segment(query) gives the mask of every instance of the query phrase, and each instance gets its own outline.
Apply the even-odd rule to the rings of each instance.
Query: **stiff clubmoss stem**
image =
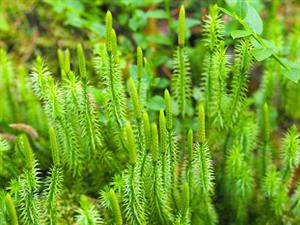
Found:
[[[147,112],[144,112],[143,115],[143,124],[145,140],[145,145],[146,151],[149,151],[151,148],[151,130],[150,126],[149,117]]]
[[[187,181],[185,181],[183,187],[181,198],[181,211],[182,215],[186,215],[188,211],[190,202],[190,198],[189,185]]]
[[[117,37],[116,33],[114,29],[112,29],[111,32],[111,50],[114,55],[116,55],[117,51]]]
[[[266,144],[269,140],[270,136],[270,129],[269,112],[269,108],[267,104],[265,103],[263,107],[263,123],[262,125],[264,140]]]
[[[62,50],[60,49],[58,49],[57,52],[58,59],[60,68],[62,70],[64,70],[64,55]]]
[[[70,71],[71,66],[70,65],[70,53],[69,49],[66,49],[64,59],[64,70],[67,75]]]
[[[122,217],[121,214],[120,206],[116,195],[113,189],[111,189],[109,193],[109,197],[111,202],[112,211],[114,216],[115,222],[116,225],[122,225],[123,223]]]
[[[29,141],[26,135],[24,134],[18,138],[18,144],[21,149],[21,151],[23,151],[25,158],[26,164],[26,168],[28,169],[32,169],[33,167],[34,162],[34,158],[31,146],[30,145]]]
[[[81,44],[78,44],[77,47],[77,53],[78,61],[79,71],[80,75],[83,80],[86,80],[87,76],[86,67],[86,62],[84,52],[82,47]]]
[[[165,111],[161,110],[159,116],[159,122],[160,144],[162,152],[162,153],[166,153],[164,152],[167,151],[167,134],[166,125],[166,121],[165,117],[164,112]]]
[[[133,104],[134,111],[134,115],[137,120],[140,120],[142,116],[141,106],[140,103],[138,94],[136,88],[134,80],[131,77],[129,80],[129,85],[131,97]]]
[[[137,48],[137,71],[138,79],[141,79],[143,75],[143,52],[141,47],[139,45]]]
[[[10,220],[10,224],[13,225],[17,225],[19,224],[18,221],[17,215],[14,203],[10,195],[8,194],[6,194],[5,199],[5,203],[9,216]]]
[[[152,146],[151,144],[152,152],[152,159],[154,163],[158,162],[159,156],[159,145],[158,147],[159,143],[158,138],[157,125],[154,123],[152,123],[151,126]]]
[[[166,122],[167,130],[172,130],[173,126],[173,122],[172,107],[170,95],[168,90],[166,89],[164,93],[164,97],[166,109]]]
[[[59,154],[58,150],[58,146],[56,137],[56,133],[53,127],[51,127],[50,129],[49,127],[49,132],[50,142],[52,153],[53,162],[55,166],[59,166],[60,164]]]
[[[127,147],[129,155],[129,163],[133,165],[135,165],[137,161],[136,145],[135,144],[133,131],[130,123],[128,121],[126,124],[127,146]]]
[[[206,139],[205,128],[205,112],[204,107],[202,103],[199,103],[198,110],[198,124],[199,128],[198,126],[199,132],[199,142],[203,144],[204,143]]]
[[[193,160],[193,130],[191,129],[189,129],[187,137],[187,144],[188,150],[189,162],[192,162]]]

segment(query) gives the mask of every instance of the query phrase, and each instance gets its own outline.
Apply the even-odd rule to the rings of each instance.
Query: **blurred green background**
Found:
[[[104,41],[104,14],[109,9],[114,14],[114,26],[118,34],[120,49],[129,61],[133,59],[135,47],[139,45],[147,51],[146,56],[153,60],[155,67],[166,63],[172,51],[172,46],[176,40],[176,33],[178,9],[181,4],[185,5],[187,13],[187,27],[189,31],[187,35],[192,46],[198,46],[197,40],[201,34],[201,22],[207,13],[209,5],[215,3],[226,8],[232,0],[207,1],[191,0],[186,1],[170,0],[92,0],[6,0],[0,0],[0,46],[13,55],[14,60],[20,63],[29,62],[39,54],[46,56],[49,61],[56,59],[56,48],[75,48],[75,43],[81,42],[85,48],[90,50],[99,43]],[[299,22],[300,11],[299,7],[300,3],[296,0],[250,0],[249,2],[259,11],[264,20],[265,26],[264,35],[268,37],[271,32],[274,39],[284,36],[284,32],[292,30]],[[236,28],[238,23],[227,21],[227,33]],[[273,35],[283,31],[283,35]],[[169,74],[162,65],[163,71]]]

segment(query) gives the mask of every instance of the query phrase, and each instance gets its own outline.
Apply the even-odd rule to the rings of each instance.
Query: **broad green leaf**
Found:
[[[227,4],[231,11],[232,12],[236,13],[236,15],[240,17],[242,20],[247,15],[248,7],[248,1],[246,0],[226,0],[226,4]]]
[[[148,18],[164,19],[168,17],[167,13],[165,11],[161,10],[152,10],[150,11],[149,11],[146,13]]]
[[[284,75],[288,77],[287,78],[297,83],[299,81],[300,77],[300,68],[292,68],[288,69],[284,69],[283,72]]]
[[[129,73],[130,75],[133,79],[134,80],[137,82],[137,65],[132,64],[129,69]],[[142,80],[143,78],[144,87],[148,87],[150,82],[150,80],[149,75],[145,69],[144,67],[143,70],[143,76]]]
[[[63,11],[66,7],[66,3],[62,1],[61,1],[45,0],[46,3],[52,6],[54,11],[57,13],[62,13]]]
[[[148,42],[145,36],[138,32],[137,32],[133,34],[133,38],[135,42],[135,43],[139,43],[139,47],[140,46],[143,48],[147,48],[148,46]]]
[[[249,6],[250,5],[251,5],[259,12],[265,7],[264,4],[263,0],[247,0]]]
[[[236,14],[241,18],[244,19],[246,17],[248,10],[248,5],[247,0],[237,0],[236,7],[235,12],[236,10]]]
[[[122,13],[118,15],[118,20],[121,25],[123,25],[127,24],[129,19],[129,15],[126,13]]]
[[[152,63],[154,67],[155,66],[159,66],[163,64],[166,64],[167,63],[169,59],[166,55],[162,54],[157,54],[155,58],[155,61],[154,59]]]
[[[170,39],[166,36],[160,35],[156,34],[158,35],[150,35],[146,37],[148,42],[152,42],[164,45],[170,45],[172,44]]]
[[[185,28],[186,26],[185,33],[185,37],[188,39],[191,35],[190,29],[195,26],[201,24],[200,20],[190,18],[186,18],[185,21]],[[173,24],[172,29],[177,29],[178,27],[178,20],[176,20]]]
[[[83,25],[85,21],[81,18],[79,14],[73,12],[73,11],[69,11],[65,14],[67,14],[67,19],[65,20],[65,24],[74,26],[75,27],[81,28]]]
[[[154,79],[153,86],[157,87],[155,88],[163,89],[167,88],[169,84],[169,80],[165,78],[157,77],[155,78]]]
[[[155,5],[160,3],[164,0],[142,0],[144,1],[138,0],[129,0],[129,2],[130,2],[133,4],[131,5],[137,8],[138,7],[145,7]],[[128,0],[122,0],[124,1],[128,1]]]
[[[226,4],[231,8],[235,8],[237,3],[237,0],[225,0]]]
[[[201,99],[202,96],[203,98],[201,90],[199,87],[194,87],[193,90],[193,98],[198,101]]]
[[[142,28],[146,26],[147,24],[147,17],[145,12],[141,10],[136,10],[134,15],[129,21],[129,26],[131,30],[136,31],[140,28]]]
[[[90,23],[88,27],[86,27],[95,33],[102,37],[104,37],[105,31],[105,26],[102,24],[96,21],[92,21],[94,22]]]
[[[65,5],[65,9],[66,8],[71,11],[75,11],[80,12],[84,11],[85,7],[82,1],[64,0],[66,1],[63,1]],[[60,2],[59,0],[58,2]]]
[[[249,4],[247,14],[244,20],[248,24],[252,31],[256,33],[257,34],[261,34],[263,30],[263,24],[262,20],[260,16],[256,10],[255,8],[250,5]]]
[[[220,7],[218,8],[224,13],[234,18],[235,17],[234,13],[231,12],[224,8]]]
[[[273,41],[271,41],[263,39],[265,44],[266,44],[267,47],[273,50],[273,52],[277,53],[279,50],[275,45]]]
[[[300,77],[300,65],[296,63],[292,62],[288,61],[290,60],[285,59],[281,59],[289,68],[290,69],[285,69],[284,67],[283,72],[283,74],[289,79],[297,83],[299,81]]]
[[[246,37],[252,34],[251,33],[251,32],[244,30],[235,30],[231,32],[231,35],[233,39],[239,38]]]
[[[157,95],[148,100],[147,104],[147,108],[151,110],[160,111],[160,110],[165,108],[164,100],[165,99],[160,96]]]
[[[133,3],[132,2],[131,0],[120,0],[120,3],[126,6],[128,6]]]
[[[251,40],[252,43],[255,48],[264,48],[266,47],[273,50],[274,53],[277,53],[279,50],[275,45],[273,42],[274,41],[270,41],[265,39],[261,39],[263,42],[265,46],[262,46],[256,39],[252,37]]]
[[[188,29],[194,26],[199,25],[201,24],[200,20],[190,18],[186,18],[185,21],[186,28]]]
[[[185,21],[186,30],[187,30],[193,27],[194,26],[199,25],[201,24],[200,20],[190,18],[186,18]],[[178,25],[178,20],[176,20],[173,24],[173,28],[176,29],[177,29]]]
[[[268,48],[256,48],[255,50],[254,48],[253,54],[256,60],[258,61],[262,61],[270,57],[274,53],[272,49]]]

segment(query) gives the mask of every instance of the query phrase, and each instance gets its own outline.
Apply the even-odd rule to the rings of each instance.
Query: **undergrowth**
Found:
[[[58,51],[59,77],[55,76],[42,57],[37,57],[29,77],[23,67],[17,71],[5,51],[0,51],[1,94],[0,119],[6,133],[1,133],[0,146],[0,222],[4,225],[76,224],[80,225],[117,224],[143,225],[150,224],[198,225],[229,224],[300,224],[300,186],[295,171],[299,164],[300,139],[298,128],[294,125],[285,130],[278,143],[274,130],[278,123],[274,121],[273,89],[281,78],[284,85],[279,84],[287,99],[298,86],[279,74],[275,79],[272,69],[282,70],[276,60],[271,58],[264,64],[262,83],[256,95],[256,103],[248,92],[249,78],[252,69],[257,63],[253,41],[250,34],[235,39],[234,54],[230,54],[224,38],[224,25],[222,13],[217,6],[212,6],[203,26],[203,42],[205,49],[200,83],[193,82],[192,77],[189,46],[185,37],[185,10],[182,5],[179,12],[178,33],[178,44],[174,50],[171,86],[162,93],[164,103],[159,112],[148,109],[148,99],[155,94],[150,82],[155,78],[149,72],[149,62],[144,58],[142,48],[137,48],[137,70],[130,78],[122,75],[122,53],[118,51],[117,35],[113,28],[113,18],[109,10],[106,15],[106,42],[95,49],[93,59],[87,59],[80,44],[76,47],[77,57],[72,56],[68,49]],[[95,74],[86,68],[86,60],[93,61]],[[194,98],[193,84],[201,89],[200,97]],[[291,102],[286,104],[288,114],[293,114],[293,106]]]

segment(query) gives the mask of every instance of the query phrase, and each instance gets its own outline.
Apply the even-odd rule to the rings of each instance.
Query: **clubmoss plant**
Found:
[[[300,139],[296,121],[289,111],[296,108],[291,105],[282,106],[282,101],[274,92],[284,95],[283,100],[291,95],[298,96],[297,89],[285,90],[291,86],[281,75],[285,69],[274,63],[280,52],[272,53],[273,57],[263,62],[259,59],[266,49],[257,47],[256,39],[260,40],[259,34],[247,31],[234,31],[233,39],[225,34],[224,19],[222,13],[225,9],[213,4],[204,20],[199,43],[204,44],[203,61],[196,62],[204,66],[192,76],[190,60],[198,35],[189,40],[185,34],[191,21],[185,18],[185,10],[182,5],[179,11],[177,44],[173,59],[173,74],[170,73],[170,83],[155,73],[168,70],[168,64],[157,69],[152,67],[151,60],[146,59],[151,49],[136,48],[136,56],[129,58],[123,56],[120,50],[111,12],[107,12],[105,18],[105,35],[103,42],[96,46],[92,60],[81,44],[57,52],[59,72],[54,73],[41,56],[37,57],[28,78],[25,67],[17,69],[4,49],[0,49],[0,92],[3,102],[0,106],[0,223],[4,225],[62,225],[67,224],[90,225],[107,224],[150,225],[205,225],[228,224],[245,225],[268,224],[300,224],[300,185],[298,173],[300,148]],[[253,17],[255,9],[249,4],[244,5],[244,1],[238,1],[238,10],[231,14],[244,25],[243,13],[249,13],[247,23]],[[249,78],[256,77],[257,73],[262,73],[262,83],[249,89]],[[298,56],[295,50],[285,49],[284,55]],[[124,42],[124,38],[120,35],[119,42]],[[276,79],[271,77],[275,74],[280,74]],[[169,23],[173,18],[168,13]]]
[[[36,160],[31,147],[28,139],[26,135],[22,135],[17,138],[17,142],[19,150],[24,154],[25,163],[25,167],[23,173],[20,178],[20,189],[18,194],[19,196],[18,207],[20,214],[21,219],[24,224],[32,225],[41,223],[42,219],[41,215],[40,202],[38,195],[38,191],[40,187],[41,183],[40,179],[38,175],[39,173]]]
[[[47,213],[46,215],[49,217],[49,224],[53,225],[57,224],[58,205],[57,203],[59,199],[60,194],[62,187],[62,183],[63,179],[62,174],[63,173],[60,160],[56,135],[54,128],[53,127],[49,129],[49,134],[52,153],[53,162],[53,166],[51,170],[50,175],[47,179],[45,186],[46,186],[45,190]]]
[[[172,87],[172,92],[177,103],[182,117],[184,117],[187,112],[187,108],[190,103],[191,93],[191,82],[190,67],[190,63],[185,48],[185,10],[184,6],[181,6],[179,14],[178,37],[178,46],[174,54],[173,68]]]
[[[14,203],[10,195],[8,194],[6,194],[5,198],[5,202],[8,213],[9,214],[10,222],[13,225],[18,225],[19,223],[18,224],[18,219]]]

